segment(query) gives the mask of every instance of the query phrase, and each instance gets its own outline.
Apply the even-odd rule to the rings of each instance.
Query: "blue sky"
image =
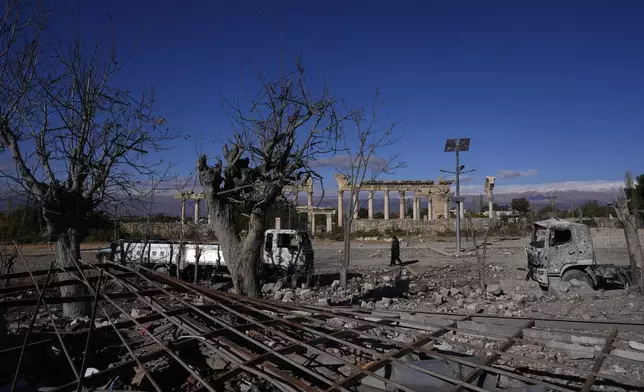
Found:
[[[327,82],[335,95],[358,103],[370,98],[377,87],[391,101],[384,114],[397,121],[404,136],[398,144],[382,154],[401,153],[408,166],[395,174],[398,179],[436,179],[441,168],[453,169],[455,155],[442,152],[445,138],[471,137],[471,151],[462,154],[462,163],[477,170],[470,176],[470,186],[482,188],[485,175],[497,175],[497,187],[577,181],[581,184],[598,180],[619,181],[627,168],[638,174],[644,172],[641,154],[644,138],[644,2],[636,1],[330,1],[320,2],[210,1],[72,1],[65,3],[67,16],[57,22],[75,24],[77,14],[81,16],[80,30],[88,41],[102,32],[114,39],[122,56],[134,55],[118,82],[133,91],[153,85],[158,91],[158,114],[168,119],[170,125],[191,138],[177,143],[171,155],[183,176],[193,170],[197,153],[218,154],[231,129],[221,107],[221,98],[242,99],[252,86],[252,70],[241,66],[248,60],[268,76],[278,70],[282,49],[286,61],[302,53],[308,75],[317,83]],[[327,186],[334,185],[330,172],[326,170]]]

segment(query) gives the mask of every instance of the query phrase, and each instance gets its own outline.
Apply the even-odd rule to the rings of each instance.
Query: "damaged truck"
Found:
[[[530,242],[525,248],[528,265],[528,273],[525,280],[536,280],[542,289],[547,290],[561,282],[571,282],[585,284],[594,289],[601,287],[613,286],[624,287],[630,283],[630,268],[609,264],[597,264],[590,228],[586,224],[576,223],[563,219],[553,218],[534,223]]]
[[[99,262],[111,261],[124,264],[139,265],[152,269],[158,272],[175,276],[183,276],[188,279],[192,279],[195,262],[199,264],[200,275],[212,276],[215,272],[227,272],[226,262],[220,245],[216,243],[198,243],[186,241],[180,242],[161,239],[122,239],[112,243],[109,247],[98,250],[95,256]],[[314,270],[313,251],[310,241],[304,241],[308,237],[305,232],[287,229],[272,229],[265,232],[261,256],[262,275],[283,274],[308,279]]]

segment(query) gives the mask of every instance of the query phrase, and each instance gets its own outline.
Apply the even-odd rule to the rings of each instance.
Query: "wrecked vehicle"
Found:
[[[604,285],[612,285],[625,286],[630,281],[628,268],[609,264],[597,264],[590,228],[586,225],[556,218],[534,222],[531,241],[525,248],[528,265],[528,273],[526,280],[532,279],[538,282],[542,289],[546,290],[558,282],[568,282],[574,279],[595,289]]]
[[[226,268],[226,264],[221,247],[216,243],[179,242],[175,241],[155,239],[122,239],[99,251],[94,255],[99,262],[112,261],[123,264],[137,264],[164,273],[169,273],[174,276],[176,272],[189,274],[193,272],[197,258],[201,271],[206,274]],[[265,232],[264,243],[262,249],[262,267],[265,273],[271,273],[277,270],[283,270],[297,272],[299,276],[305,276],[312,273],[314,267],[312,257],[313,251],[310,241],[302,241],[307,237],[306,233],[294,230],[284,229],[272,229]]]

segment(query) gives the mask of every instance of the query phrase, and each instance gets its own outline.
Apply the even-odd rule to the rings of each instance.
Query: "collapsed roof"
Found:
[[[31,270],[25,261],[26,272],[0,275],[0,312],[5,316],[0,326],[0,377],[6,384],[33,390],[41,386],[53,391],[132,389],[136,390],[237,391],[424,391],[428,390],[455,391],[538,391],[643,390],[644,351],[628,348],[644,341],[643,322],[569,320],[505,317],[496,315],[417,312],[370,311],[354,307],[314,307],[245,297],[214,290],[147,270],[111,263],[91,264],[80,262],[76,268]],[[66,321],[60,314],[62,303],[90,302],[93,310],[90,317]],[[59,287],[80,284],[88,293],[79,296],[61,297]],[[627,372],[616,372],[617,366]]]

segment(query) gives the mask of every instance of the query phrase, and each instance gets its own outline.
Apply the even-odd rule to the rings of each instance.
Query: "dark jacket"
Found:
[[[400,249],[399,240],[396,238],[395,237],[392,241],[391,248],[391,252],[394,253],[399,253]]]

